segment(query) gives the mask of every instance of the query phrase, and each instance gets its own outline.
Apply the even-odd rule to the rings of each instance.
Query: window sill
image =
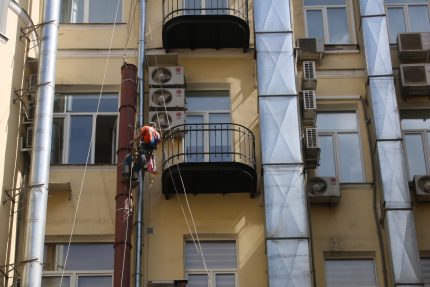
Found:
[[[0,33],[0,43],[6,44],[7,43],[9,39],[2,33]]]
[[[324,47],[325,49],[324,53],[327,54],[356,54],[360,53],[359,47],[357,44],[339,45],[327,45],[327,43]]]
[[[374,183],[372,182],[354,183],[344,183],[340,182],[339,184],[342,189],[357,189],[361,190],[368,189],[372,189],[374,185]]]

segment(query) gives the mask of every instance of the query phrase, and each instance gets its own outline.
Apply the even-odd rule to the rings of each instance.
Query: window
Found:
[[[429,15],[428,0],[384,0],[386,11],[390,43],[396,43],[398,33],[403,32],[425,32],[430,31],[430,24]]]
[[[415,175],[424,175],[429,174],[430,170],[429,162],[430,154],[430,111],[420,110],[413,111],[401,111],[401,124],[403,133],[404,147],[406,155],[409,178],[411,181]]]
[[[227,10],[222,8],[227,8],[228,6],[228,0],[183,0],[185,9],[191,9],[187,11],[185,11],[187,15],[199,15],[203,14],[210,15],[223,14],[227,14]]]
[[[121,22],[122,18],[122,0],[62,0],[60,22],[65,23],[108,23]],[[118,6],[118,12],[116,16],[116,14]]]
[[[116,152],[118,97],[113,94],[103,94],[100,103],[99,111],[96,115],[99,94],[73,94],[69,95],[56,95],[54,105],[54,115],[52,132],[51,153],[51,164],[86,164],[88,149],[91,145],[89,163],[100,164],[114,164]]]
[[[61,276],[64,269],[64,275],[61,287],[101,287],[112,286],[112,280],[114,261],[114,249],[112,244],[98,243],[99,244],[79,243],[71,243],[66,266],[64,268],[64,264],[67,251],[67,244],[46,244],[44,253],[45,260],[44,271],[42,281],[42,286],[49,287],[56,287],[60,286]]]
[[[317,113],[317,124],[319,145],[321,149],[320,160],[320,164],[316,170],[317,176],[331,176],[339,178],[339,182],[363,182],[363,172],[361,152],[359,132],[358,133],[357,117],[355,112],[340,112],[334,113],[331,112],[327,113]]]
[[[205,260],[206,265],[209,272],[206,272],[203,263],[201,255],[197,252],[195,244],[187,240],[186,244],[185,257],[186,272],[188,281],[188,287],[206,287],[210,286],[217,287],[233,287],[237,286],[237,266],[236,241],[204,241],[200,242]],[[209,286],[209,279],[213,284]]]
[[[0,0],[0,34],[5,34],[6,26],[7,14],[8,10],[9,0]]]
[[[230,111],[230,100],[228,91],[187,91],[187,104],[186,123],[188,132],[185,137],[185,144],[187,157],[186,160],[194,162],[213,161],[228,161],[232,160],[230,151],[232,139],[230,129],[231,118]]]
[[[329,287],[361,287],[359,286],[368,287],[377,286],[374,262],[372,259],[325,259],[325,268],[326,286]]]
[[[304,5],[307,33],[307,37],[323,39],[325,44],[352,44],[353,40],[353,20],[352,22],[348,15],[353,15],[348,13],[350,2],[349,0],[304,0]]]
[[[424,284],[425,287],[430,287],[430,257],[425,257],[421,258],[421,267],[423,276]]]

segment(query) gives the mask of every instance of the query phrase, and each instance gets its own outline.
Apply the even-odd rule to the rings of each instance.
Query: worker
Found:
[[[139,132],[138,132],[130,143],[133,144],[134,142],[141,141],[141,145],[142,151],[145,155],[145,164],[144,166],[147,172],[156,173],[156,166],[155,157],[152,151],[156,149],[161,139],[160,135],[156,129],[156,125],[154,122],[150,122],[149,125],[146,125],[140,128]]]

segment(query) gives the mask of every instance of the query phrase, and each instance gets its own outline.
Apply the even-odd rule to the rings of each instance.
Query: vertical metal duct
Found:
[[[144,174],[141,169],[139,172],[139,181],[137,193],[136,216],[136,228],[135,239],[136,243],[135,254],[135,287],[141,287],[142,263],[142,246],[143,242],[142,231],[143,222],[144,196]],[[146,14],[146,0],[140,0],[140,24],[139,43],[138,70],[139,92],[139,100],[138,121],[141,126],[144,121],[143,117],[144,109],[144,89],[145,49]]]
[[[24,256],[25,264],[23,268],[22,283],[22,287],[41,287],[42,270],[47,207],[50,163],[51,137],[53,109],[55,90],[56,56],[58,37],[58,29],[60,10],[60,0],[44,0],[43,21],[39,61],[38,82],[34,127],[34,134],[29,183],[30,189],[28,197],[28,205],[26,221],[26,232]]]
[[[373,120],[375,128],[376,140],[374,148],[375,158],[379,161],[380,185],[382,190],[387,234],[393,271],[394,286],[422,285],[422,279],[416,235],[403,152],[400,125],[393,74],[390,53],[389,41],[383,0],[360,0],[361,18],[363,35],[371,104],[373,111]]]
[[[262,162],[263,166],[266,225],[266,240],[268,261],[269,287],[307,287],[311,286],[310,255],[310,250],[307,201],[304,184],[303,162],[301,144],[301,128],[299,122],[298,96],[295,84],[295,64],[291,20],[290,1],[282,0],[254,0],[254,12],[257,58],[258,85],[262,155]]]
[[[134,126],[136,109],[137,91],[136,78],[137,70],[136,66],[125,63],[121,68],[122,79],[121,84],[121,95],[119,113],[119,132],[117,158],[118,163],[117,172],[117,182],[116,205],[114,257],[114,287],[130,287],[131,243],[131,235],[133,216],[131,208],[131,189],[124,180],[122,173],[122,162],[128,153],[131,152],[130,143],[134,136]]]

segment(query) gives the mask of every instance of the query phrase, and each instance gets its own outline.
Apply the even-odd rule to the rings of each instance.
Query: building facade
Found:
[[[430,216],[430,63],[430,2],[426,0],[182,0],[149,0],[144,3],[133,0],[61,0],[49,180],[42,286],[113,286],[115,223],[117,215],[133,222],[131,232],[131,273],[120,273],[121,277],[140,278],[140,286],[180,286],[178,280],[188,280],[187,286],[259,286],[430,286],[430,232],[427,221]],[[0,109],[0,186],[0,286],[20,286],[23,267],[34,258],[27,258],[24,243],[30,187],[28,181],[32,144],[32,109],[37,102],[37,70],[43,20],[42,4],[35,1],[0,0],[1,95],[3,104]],[[124,160],[116,156],[121,125],[119,111],[121,84],[121,67],[124,63],[136,65],[144,73],[144,122],[155,122],[163,140],[155,151],[157,174],[145,172],[142,181],[126,175],[123,179],[132,195],[123,209],[115,208],[117,166]],[[143,215],[142,269],[135,271],[137,211],[141,207]],[[142,21],[146,23],[143,62],[138,57],[139,33]],[[136,186],[142,182],[143,205],[137,206]],[[139,124],[133,115],[126,125],[136,132]],[[139,6],[145,4],[146,14],[141,16]]]

